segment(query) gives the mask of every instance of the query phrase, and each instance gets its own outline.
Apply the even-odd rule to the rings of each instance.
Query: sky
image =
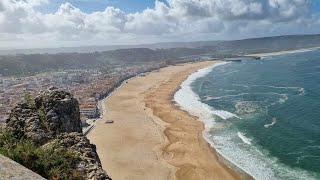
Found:
[[[293,34],[315,34],[320,33],[320,0],[0,0],[0,49],[17,49],[78,46],[101,45],[125,45],[164,42],[191,41],[220,40],[227,40]]]
[[[125,12],[130,13],[140,12],[149,7],[149,8],[153,8],[155,4],[155,0],[50,0],[48,4],[43,5],[42,8],[43,12],[53,12],[57,10],[62,3],[68,3],[68,2],[74,6],[79,8],[80,9],[84,12],[89,13],[96,11],[104,11],[107,6],[113,6],[118,8]],[[161,2],[165,2],[167,1],[163,1]]]

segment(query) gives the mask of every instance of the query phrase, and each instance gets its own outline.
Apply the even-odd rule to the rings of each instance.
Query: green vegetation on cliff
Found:
[[[7,119],[5,128],[0,131],[0,154],[8,157],[44,177],[44,178],[56,180],[79,180],[84,179],[107,180],[112,180],[103,169],[95,147],[82,133],[79,106],[78,102],[69,92],[54,90],[41,91],[35,99],[26,93],[24,103],[18,105],[12,109],[9,118]]]
[[[0,134],[0,154],[4,155],[33,171],[37,173],[43,177],[47,179],[71,180],[72,179],[85,179],[85,176],[76,171],[74,168],[80,161],[79,157],[74,153],[73,153],[66,148],[61,148],[63,147],[53,145],[49,147],[42,147],[37,145],[30,140],[22,138],[21,139],[17,138],[10,132],[6,131],[2,131]]]

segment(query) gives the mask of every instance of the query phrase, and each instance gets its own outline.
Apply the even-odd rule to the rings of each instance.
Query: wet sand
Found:
[[[202,180],[219,179],[223,180],[234,179],[240,179],[238,175],[231,169],[219,161],[219,158],[214,150],[203,138],[202,133],[204,129],[204,125],[194,117],[183,111],[174,103],[173,98],[174,93],[179,89],[181,83],[186,79],[188,75],[202,68],[212,64],[215,62],[199,62],[197,63],[187,64],[163,68],[158,71],[149,73],[145,76],[136,77],[130,80],[112,94],[105,102],[106,111],[102,119],[95,124],[95,127],[88,136],[92,143],[96,145],[103,167],[113,179],[118,180],[126,179],[141,180],[164,180],[168,179],[191,180]],[[105,124],[106,120],[113,120],[114,124]]]

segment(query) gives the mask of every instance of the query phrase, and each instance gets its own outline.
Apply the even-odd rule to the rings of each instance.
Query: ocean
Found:
[[[320,179],[320,50],[307,52],[264,57],[259,60],[246,60],[239,62],[228,63],[224,62],[202,69],[188,77],[174,97],[177,103],[181,108],[198,117],[204,122],[206,129],[204,133],[205,139],[222,155],[229,161],[257,179],[265,180],[272,179],[298,180]]]

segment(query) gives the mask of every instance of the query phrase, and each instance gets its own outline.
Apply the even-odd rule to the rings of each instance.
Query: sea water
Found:
[[[221,154],[228,160],[257,179],[265,180],[270,179],[320,179],[320,51],[307,52],[266,57],[259,60],[245,60],[239,63],[221,63],[202,69],[188,77],[174,97],[176,101],[182,108],[199,117],[205,124],[206,130],[204,134],[205,139]]]

